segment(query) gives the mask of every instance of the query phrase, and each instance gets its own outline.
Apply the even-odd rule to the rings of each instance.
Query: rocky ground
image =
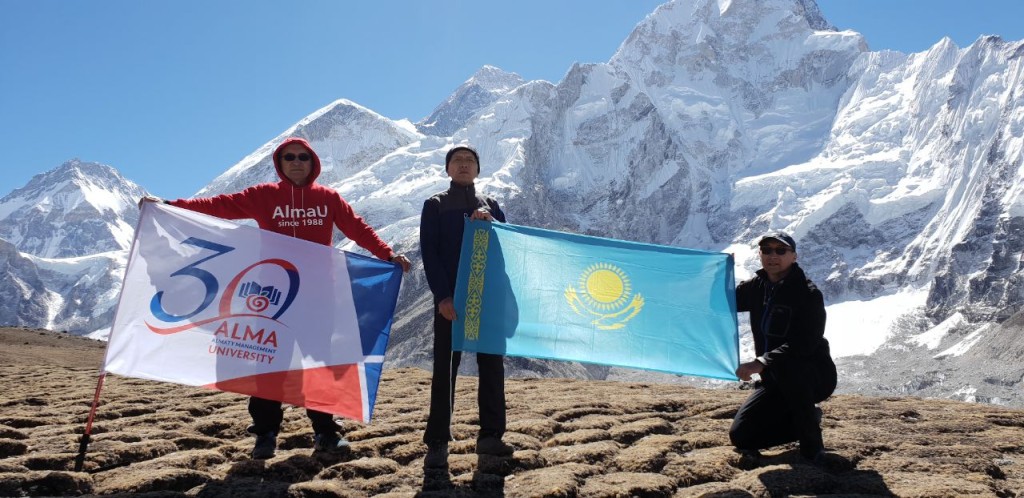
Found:
[[[249,423],[243,396],[114,376],[107,378],[83,472],[72,472],[79,440],[91,403],[105,343],[38,330],[0,329],[0,373],[5,387],[0,394],[0,496],[57,496],[90,495],[161,497],[190,496],[282,497],[413,496],[441,497],[502,496],[595,497],[855,495],[1024,497],[1024,411],[980,404],[902,397],[837,396],[824,403],[824,436],[831,453],[817,466],[801,460],[793,446],[775,448],[756,458],[742,457],[730,448],[726,431],[738,406],[748,393],[739,389],[711,390],[675,385],[551,379],[510,379],[507,383],[509,431],[505,439],[518,449],[508,458],[475,455],[475,378],[460,380],[449,471],[424,471],[422,462],[426,449],[421,442],[429,390],[429,374],[416,368],[387,370],[382,382],[373,424],[343,421],[345,435],[352,443],[351,450],[341,455],[313,454],[310,428],[302,409],[288,408],[277,456],[262,462],[248,458],[253,440],[244,430]]]

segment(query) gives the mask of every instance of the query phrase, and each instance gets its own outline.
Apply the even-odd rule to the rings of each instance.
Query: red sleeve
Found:
[[[348,238],[380,259],[389,260],[395,255],[392,250],[361,217],[357,215],[351,207],[339,194],[335,193],[334,197],[337,207],[335,211],[334,222],[338,229]]]
[[[255,218],[252,208],[256,190],[254,186],[237,193],[225,194],[205,198],[185,199],[177,199],[169,202],[170,205],[225,219],[240,219]]]

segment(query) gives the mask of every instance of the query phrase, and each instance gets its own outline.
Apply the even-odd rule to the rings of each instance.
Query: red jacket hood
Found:
[[[321,173],[321,164],[318,156],[306,140],[298,137],[289,137],[282,142],[275,150],[272,157],[276,172],[280,179],[289,183],[292,182],[283,174],[280,155],[283,149],[290,144],[297,143],[303,146],[310,154],[312,158],[312,168],[306,186],[313,184]]]

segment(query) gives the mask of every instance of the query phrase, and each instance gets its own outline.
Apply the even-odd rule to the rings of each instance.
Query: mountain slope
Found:
[[[493,103],[524,82],[517,74],[505,72],[493,66],[484,66],[458,88],[428,116],[416,125],[421,133],[438,136],[450,136],[463,127],[475,114]]]
[[[0,239],[0,316],[5,324],[19,326],[38,327],[82,333],[110,327],[126,263],[127,251],[115,251],[74,258],[47,259],[21,253],[12,245]]]
[[[313,146],[321,160],[322,171],[318,181],[325,184],[341,181],[357,173],[395,149],[407,145],[418,138],[419,134],[406,125],[394,122],[349,100],[340,99],[316,111],[265,144],[231,168],[214,179],[210,184],[199,191],[196,196],[207,196],[240,191],[255,184],[280,181],[274,169],[271,154],[284,137],[294,136],[304,138]]]
[[[134,183],[125,179],[112,167],[74,159],[53,170],[33,177],[26,186],[16,190],[0,199],[0,237],[15,245],[20,251],[42,257],[51,258],[73,257],[115,250],[125,250],[130,246],[138,216],[136,204],[146,191]]]

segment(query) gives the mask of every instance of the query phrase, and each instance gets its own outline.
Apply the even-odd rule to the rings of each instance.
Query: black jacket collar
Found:
[[[779,282],[772,285],[781,285],[787,282],[802,282],[806,281],[806,275],[796,262],[794,262],[785,277]],[[762,268],[755,273],[764,284],[771,284],[766,271]]]

